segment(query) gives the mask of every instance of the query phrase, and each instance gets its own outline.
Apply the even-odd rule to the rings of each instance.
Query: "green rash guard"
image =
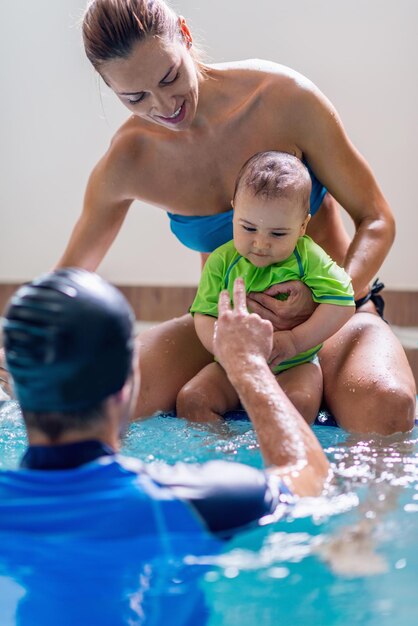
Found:
[[[190,309],[191,314],[198,313],[218,318],[218,301],[220,292],[227,288],[232,297],[234,280],[238,277],[243,277],[247,292],[263,292],[271,286],[287,281],[298,280],[307,285],[312,293],[314,302],[344,306],[354,306],[354,294],[350,278],[347,273],[330,258],[324,250],[306,235],[299,238],[295,249],[291,256],[284,260],[266,267],[258,268],[236,251],[232,240],[216,249],[209,257],[204,267],[195,299]],[[280,363],[274,370],[275,374],[302,363],[310,362],[321,348],[321,344]]]

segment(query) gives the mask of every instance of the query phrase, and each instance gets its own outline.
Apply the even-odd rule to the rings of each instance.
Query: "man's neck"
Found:
[[[51,439],[47,434],[35,429],[28,429],[27,433],[28,437],[29,446],[45,446],[50,447],[71,444],[82,443],[86,441],[98,441],[116,451],[118,451],[120,447],[120,442],[119,437],[115,433],[107,432],[108,429],[94,429],[79,431],[76,430],[63,433],[57,438]]]
[[[95,461],[99,458],[113,456],[116,450],[97,440],[84,440],[65,444],[45,445],[30,445],[23,457],[20,464],[21,469],[32,470],[67,470],[74,469]]]

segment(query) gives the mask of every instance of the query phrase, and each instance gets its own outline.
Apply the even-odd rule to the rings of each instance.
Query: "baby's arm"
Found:
[[[355,312],[355,306],[344,306],[332,304],[320,304],[309,319],[305,322],[288,331],[278,331],[274,333],[273,341],[274,343],[272,355],[271,365],[277,365],[282,361],[292,358],[296,355],[310,349],[326,340],[336,333],[351,317]]]
[[[196,332],[201,342],[208,351],[213,354],[213,339],[215,324],[217,318],[208,315],[197,313],[195,313],[194,320]]]

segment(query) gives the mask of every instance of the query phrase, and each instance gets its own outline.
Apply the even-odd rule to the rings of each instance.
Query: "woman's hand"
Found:
[[[312,299],[311,292],[308,287],[301,282],[297,281],[289,281],[272,286],[264,292],[256,293],[252,292],[247,295],[247,305],[250,311],[257,313],[261,317],[271,322],[275,331],[279,331],[290,330],[304,322],[311,316],[317,305]],[[287,295],[287,300],[280,300],[276,298],[277,294],[283,294]]]

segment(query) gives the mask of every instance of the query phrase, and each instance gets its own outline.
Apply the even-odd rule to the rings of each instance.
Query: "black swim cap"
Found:
[[[6,310],[3,328],[7,367],[12,375],[16,396],[23,410],[38,412],[66,412],[86,410],[93,407],[122,388],[131,371],[134,346],[133,331],[134,316],[131,308],[122,294],[116,289],[97,275],[78,268],[66,268],[47,274],[20,288],[12,298]]]

